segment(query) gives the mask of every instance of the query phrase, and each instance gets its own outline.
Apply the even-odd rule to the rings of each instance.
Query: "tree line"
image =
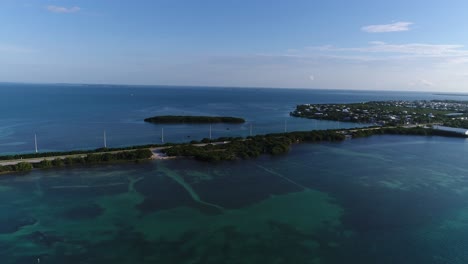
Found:
[[[145,122],[156,123],[170,124],[189,123],[207,124],[214,123],[232,123],[237,124],[246,122],[243,118],[234,117],[220,116],[184,116],[166,115],[164,116],[156,116],[144,119]]]
[[[40,169],[54,168],[67,166],[82,165],[87,165],[107,163],[125,161],[137,161],[147,159],[151,157],[153,153],[148,149],[139,149],[132,151],[125,151],[113,153],[92,153],[85,155],[71,156],[63,158],[58,158],[51,160],[45,159],[37,163],[21,162],[14,165],[10,165],[0,166],[0,173],[17,172],[26,172],[32,170],[33,168]]]
[[[0,157],[0,159],[19,159],[19,157],[28,158],[44,157],[68,155],[77,155],[61,159],[47,160],[45,159],[38,163],[21,162],[15,165],[0,166],[0,173],[29,171],[35,168],[40,169],[79,165],[96,164],[123,161],[136,161],[150,158],[152,153],[148,148],[155,147],[167,146],[161,151],[170,156],[192,157],[198,160],[211,162],[242,159],[249,159],[258,157],[263,154],[276,155],[287,153],[293,143],[308,142],[314,143],[327,142],[339,142],[345,140],[349,135],[353,138],[366,137],[374,135],[382,135],[386,134],[397,135],[409,135],[463,137],[463,135],[455,133],[420,127],[407,128],[401,127],[382,127],[374,129],[324,130],[302,131],[251,136],[246,138],[238,137],[223,137],[213,140],[206,138],[200,141],[192,141],[189,143],[157,145],[133,146],[119,149],[124,150],[131,150],[112,153],[102,153],[102,151],[108,151],[111,149],[98,149],[91,151],[56,152],[8,156]],[[202,144],[202,146],[197,146],[194,144]]]
[[[253,136],[245,138],[233,138],[224,144],[211,144],[209,139],[201,140],[207,144],[203,146],[195,146],[192,144],[183,144],[162,150],[167,156],[179,156],[192,157],[198,160],[205,161],[216,161],[255,158],[263,154],[277,155],[285,153],[289,151],[291,144],[302,142],[320,142],[329,141],[327,142],[341,141],[345,139],[345,135],[333,130],[319,130],[317,131],[279,133]],[[219,139],[214,141],[221,141]]]
[[[366,129],[356,131],[351,133],[353,138],[366,137],[374,135],[385,135],[383,134],[392,135],[409,135],[430,136],[434,136],[457,137],[466,137],[463,135],[458,133],[447,131],[443,131],[430,128],[418,127],[407,128],[401,127],[383,127],[379,129]]]

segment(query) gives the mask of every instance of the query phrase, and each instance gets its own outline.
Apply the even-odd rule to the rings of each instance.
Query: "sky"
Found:
[[[146,85],[169,85],[294,88],[431,91],[468,92],[468,33],[466,35],[468,0],[427,1],[413,0],[372,1],[312,0],[114,0],[0,0],[0,82],[137,84]]]

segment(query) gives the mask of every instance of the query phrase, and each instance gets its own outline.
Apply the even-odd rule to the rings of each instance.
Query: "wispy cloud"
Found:
[[[410,31],[410,26],[414,23],[410,22],[397,22],[389,24],[374,25],[370,25],[362,27],[361,30],[365,32],[372,33],[380,33],[393,32]]]
[[[435,85],[436,84],[432,82],[425,79],[420,79],[413,81],[409,84],[410,86],[429,87],[434,87]]]
[[[467,50],[463,50],[464,45],[448,44],[435,44],[417,43],[395,44],[390,44],[383,42],[377,41],[369,43],[372,45],[362,51],[375,52],[400,53],[418,55],[438,56],[443,55],[459,55],[461,52],[466,54]]]
[[[81,8],[76,6],[72,7],[66,7],[60,6],[50,5],[46,7],[47,10],[54,13],[75,13],[80,11],[81,9]]]
[[[465,57],[462,56],[451,58],[448,60],[447,59],[447,64],[467,64],[468,62],[468,55]]]
[[[393,54],[417,56],[428,57],[463,57],[468,56],[468,51],[463,45],[451,44],[438,44],[416,43],[394,44],[378,41],[369,42],[369,45],[360,47],[338,47],[330,45],[306,47],[306,50],[319,52],[325,54],[343,54],[341,53],[366,54],[364,53],[383,55]]]

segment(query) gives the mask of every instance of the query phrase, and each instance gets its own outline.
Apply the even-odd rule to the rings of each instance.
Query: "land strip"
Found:
[[[176,157],[189,157],[197,160],[211,162],[255,158],[261,155],[276,155],[288,152],[292,144],[304,142],[318,143],[323,142],[338,142],[352,138],[386,134],[463,137],[467,137],[468,130],[452,128],[468,128],[468,101],[435,101],[396,101],[374,102],[351,104],[323,104],[313,105],[309,104],[299,105],[290,114],[295,117],[367,123],[368,127],[348,129],[300,131],[251,136],[245,138],[239,137],[224,137],[213,140],[206,138],[201,141],[192,141],[188,143],[170,144],[152,144],[110,149],[106,148],[61,152],[34,153],[0,156],[0,174],[16,172],[25,172],[35,169],[43,169],[68,166],[98,164],[116,162],[135,162],[152,159],[168,159]],[[161,118],[168,122],[243,122],[243,119],[228,117],[207,117],[165,116]],[[453,127],[438,127],[434,125],[444,125]]]

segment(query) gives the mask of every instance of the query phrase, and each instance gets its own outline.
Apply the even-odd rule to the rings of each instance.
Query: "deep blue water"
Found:
[[[172,87],[81,85],[62,85],[0,84],[0,154],[30,152],[34,151],[34,134],[37,134],[39,150],[44,151],[99,148],[103,146],[103,132],[106,131],[108,147],[115,147],[152,143],[159,143],[161,139],[161,128],[164,127],[165,142],[178,142],[202,139],[209,136],[209,125],[159,125],[144,123],[143,119],[151,116],[167,114],[194,115],[218,115],[233,116],[245,118],[248,122],[241,125],[228,125],[222,124],[214,125],[212,133],[213,138],[224,136],[249,136],[251,124],[254,134],[285,131],[302,130],[355,127],[359,124],[324,121],[314,121],[290,117],[288,113],[294,109],[296,104],[311,103],[346,103],[379,100],[402,99],[407,100],[430,99],[461,99],[455,96],[437,96],[430,93],[323,90],[236,88]]]

